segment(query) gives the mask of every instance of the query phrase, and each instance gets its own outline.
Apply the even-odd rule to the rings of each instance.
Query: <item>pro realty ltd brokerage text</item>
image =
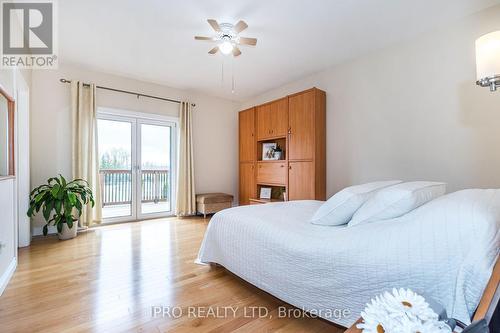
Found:
[[[244,307],[230,306],[218,306],[214,307],[208,306],[190,306],[186,307],[172,306],[151,306],[151,314],[153,318],[173,318],[175,319],[183,317],[194,318],[234,318],[238,317],[249,318],[314,318],[335,319],[337,320],[350,317],[351,312],[347,309],[308,309],[292,308],[284,306],[280,306],[274,309],[270,309],[266,307],[258,306],[248,306]]]

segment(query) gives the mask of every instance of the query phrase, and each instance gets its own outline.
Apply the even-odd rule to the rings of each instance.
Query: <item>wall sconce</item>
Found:
[[[500,31],[495,31],[482,36],[476,40],[476,57],[477,79],[476,84],[482,87],[490,87],[490,91],[496,91],[500,86]]]

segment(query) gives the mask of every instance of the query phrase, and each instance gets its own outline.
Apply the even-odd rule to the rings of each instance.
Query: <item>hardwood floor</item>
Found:
[[[101,227],[82,233],[75,239],[61,242],[54,237],[35,239],[29,248],[20,249],[18,270],[0,299],[0,332],[177,332],[344,332],[341,328],[322,320],[310,318],[279,318],[278,313],[280,306],[291,307],[229,273],[223,268],[193,264],[208,222],[202,218],[182,219],[170,218]],[[154,311],[169,311],[178,318],[160,315],[154,315]],[[262,319],[256,314],[259,308],[262,314],[269,313]],[[225,310],[227,318],[222,318]]]

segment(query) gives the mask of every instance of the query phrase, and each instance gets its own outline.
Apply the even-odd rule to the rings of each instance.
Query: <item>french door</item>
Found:
[[[168,216],[173,215],[175,206],[176,152],[176,122],[140,117],[123,116],[114,114],[98,113],[98,148],[103,222],[120,222]]]

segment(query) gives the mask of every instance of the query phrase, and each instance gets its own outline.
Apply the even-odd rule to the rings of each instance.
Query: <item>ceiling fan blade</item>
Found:
[[[208,19],[207,21],[216,32],[220,32],[221,30],[219,25],[217,21],[213,19]]]
[[[234,27],[234,31],[237,33],[239,33],[246,29],[248,27],[247,23],[242,20],[240,20]]]
[[[257,43],[257,39],[255,38],[240,37],[239,39],[239,43],[243,45],[250,45],[255,46]]]
[[[214,54],[218,52],[219,51],[219,47],[217,46],[213,48],[207,53],[212,54]]]
[[[242,53],[240,49],[236,46],[234,46],[233,49],[232,53],[234,57],[238,57]]]
[[[197,36],[195,36],[194,39],[196,40],[200,40],[204,41],[208,40],[212,41],[215,39],[211,37]]]

